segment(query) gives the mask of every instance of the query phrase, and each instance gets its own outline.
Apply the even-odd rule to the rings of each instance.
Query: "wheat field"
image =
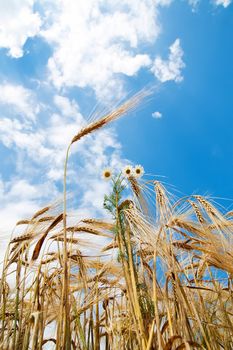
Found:
[[[88,125],[76,134],[68,147],[64,170],[64,196],[62,205],[49,205],[38,211],[30,218],[24,218],[15,225],[22,233],[12,235],[5,255],[0,284],[0,350],[29,350],[53,349],[112,350],[125,349],[134,350],[229,349],[233,349],[233,312],[232,301],[233,247],[232,243],[233,223],[233,212],[227,212],[209,199],[199,195],[178,198],[168,191],[162,182],[143,176],[142,166],[127,167],[113,175],[110,168],[104,170],[103,177],[111,182],[111,192],[104,195],[103,202],[107,218],[85,218],[77,222],[71,221],[68,208],[69,199],[66,193],[67,166],[72,145],[87,135],[96,131],[135,108],[148,93],[144,91],[137,94],[110,113]]]

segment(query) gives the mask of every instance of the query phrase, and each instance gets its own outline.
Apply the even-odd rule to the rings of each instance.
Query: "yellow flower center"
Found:
[[[112,174],[108,171],[106,171],[104,175],[106,178],[110,177],[111,175]]]
[[[131,173],[130,169],[127,169],[126,172],[126,174],[130,174]]]

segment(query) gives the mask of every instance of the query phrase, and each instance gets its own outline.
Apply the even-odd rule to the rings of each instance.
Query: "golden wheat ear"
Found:
[[[63,217],[63,214],[59,214],[55,219],[50,225],[43,235],[37,243],[34,249],[32,256],[32,260],[36,260],[38,257],[44,241],[48,234],[54,227],[58,225],[58,223],[62,221]]]
[[[144,98],[152,94],[152,90],[142,90],[136,94],[117,108],[111,112],[103,116],[103,117],[96,121],[91,123],[85,127],[80,130],[73,138],[71,142],[71,144],[75,143],[76,142],[85,136],[97,130],[102,128],[108,124],[118,119],[122,116],[127,114],[131,111],[135,109],[142,101]]]

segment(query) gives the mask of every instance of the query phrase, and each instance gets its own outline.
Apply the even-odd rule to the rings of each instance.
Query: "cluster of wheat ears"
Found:
[[[112,178],[112,192],[104,197],[104,206],[111,216],[111,220],[85,218],[75,224],[70,224],[67,210],[66,185],[66,176],[70,147],[88,134],[92,133],[135,108],[147,93],[141,92],[102,118],[86,126],[73,138],[67,152],[64,175],[64,195],[63,208],[48,206],[35,213],[32,218],[18,222],[16,226],[24,228],[23,234],[13,235],[7,249],[4,260],[0,285],[0,349],[30,349],[34,350],[49,349],[115,350],[120,349],[141,350],[157,349],[161,350],[188,349],[233,349],[233,315],[232,300],[233,248],[232,244],[233,212],[225,213],[217,208],[210,200],[198,195],[177,199],[170,195],[161,182],[142,180],[133,175],[124,177],[121,173]],[[16,283],[8,284],[13,275]]]

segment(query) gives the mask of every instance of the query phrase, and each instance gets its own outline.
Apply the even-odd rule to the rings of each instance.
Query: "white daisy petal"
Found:
[[[144,168],[140,165],[136,165],[134,168],[134,176],[137,178],[139,178],[143,176],[144,172]]]
[[[105,168],[102,173],[102,178],[107,181],[111,179],[112,177],[112,170],[109,168]]]
[[[128,179],[129,177],[134,175],[132,166],[130,165],[128,165],[124,167],[122,171],[123,176],[127,177]]]

